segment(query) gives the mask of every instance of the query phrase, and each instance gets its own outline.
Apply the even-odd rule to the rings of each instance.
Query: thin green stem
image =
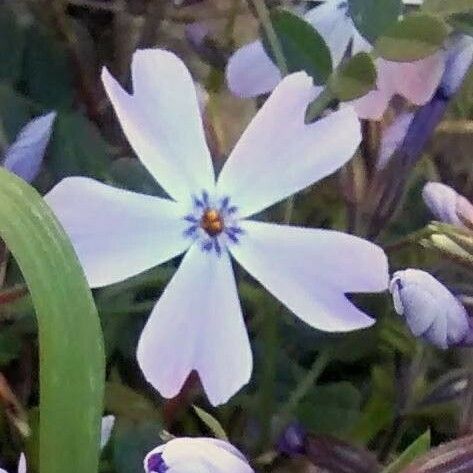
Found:
[[[278,38],[271,21],[269,11],[264,1],[265,0],[251,0],[257,13],[260,22],[264,30],[277,65],[283,77],[288,74],[288,68],[281,44]]]
[[[419,242],[424,239],[428,237],[432,234],[432,228],[426,227],[412,233],[406,237],[384,246],[384,250],[389,254],[403,249],[411,245]]]
[[[291,394],[287,402],[285,403],[280,412],[280,425],[284,425],[289,419],[291,415],[297,407],[298,405],[314,386],[321,375],[329,363],[331,358],[331,349],[325,349],[320,352],[307,373],[299,382]]]
[[[271,441],[272,425],[272,421],[274,413],[275,401],[274,396],[276,373],[277,359],[277,355],[279,343],[279,315],[271,311],[267,311],[262,325],[263,331],[263,340],[265,353],[262,376],[260,403],[260,416],[262,428],[261,441],[261,446],[266,448]]]

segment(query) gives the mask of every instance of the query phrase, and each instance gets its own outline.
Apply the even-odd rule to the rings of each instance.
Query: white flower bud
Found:
[[[444,184],[436,182],[429,182],[424,187],[422,194],[424,201],[434,216],[441,221],[454,225],[465,227],[473,228],[473,205],[463,196],[459,194],[452,188]]]
[[[462,342],[467,336],[469,332],[469,325],[467,312],[462,305],[448,289],[435,278],[427,272],[415,269],[408,269],[394,273],[390,286],[396,312],[404,317],[406,322],[414,336],[422,338],[440,348],[444,349]]]

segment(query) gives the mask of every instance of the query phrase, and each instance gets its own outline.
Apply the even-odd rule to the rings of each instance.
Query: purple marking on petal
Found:
[[[188,215],[184,217],[184,221],[185,220],[191,223],[198,223],[199,221],[195,216],[191,215]]]
[[[216,252],[218,256],[220,256],[222,252],[221,246],[218,240],[218,239],[215,238],[213,241]]]
[[[203,191],[202,194],[202,200],[206,207],[210,206],[209,205],[209,195],[207,191]]]
[[[237,212],[238,208],[237,206],[232,206],[228,208],[227,211],[228,214],[232,214],[236,212]]]
[[[184,232],[184,236],[189,237],[194,236],[197,230],[198,230],[198,226],[196,225],[192,225],[192,226],[185,230]]]
[[[204,204],[203,201],[194,196],[193,198],[194,202],[194,204],[195,206],[200,208],[204,208]]]
[[[208,241],[203,242],[201,246],[202,250],[208,252],[210,252],[212,250],[213,246],[213,241],[211,240],[206,240]]]
[[[149,473],[162,473],[166,472],[169,468],[164,461],[164,460],[161,453],[157,453],[159,454],[152,455],[148,460],[147,464],[147,468]]]
[[[228,197],[226,197],[222,199],[221,204],[220,210],[223,211],[227,210],[228,206],[230,202],[230,198]]]
[[[233,232],[226,228],[225,233],[228,237],[233,243],[238,243],[239,241],[237,237]]]
[[[231,226],[233,227],[228,227],[228,230],[234,234],[243,234],[244,232],[245,231],[241,228],[236,226]]]

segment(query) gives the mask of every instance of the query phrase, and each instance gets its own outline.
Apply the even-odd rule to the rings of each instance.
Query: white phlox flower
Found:
[[[165,444],[154,449],[145,457],[144,464],[145,473],[254,473],[243,454],[229,443],[224,441],[210,438],[192,438],[184,437],[174,439]]]
[[[281,82],[244,132],[216,180],[209,150],[206,144],[193,81],[184,64],[172,53],[161,50],[142,50],[135,53],[132,64],[133,95],[128,94],[105,68],[102,80],[126,135],[139,158],[171,198],[165,199],[115,188],[88,178],[76,177],[64,179],[45,197],[70,237],[91,286],[100,287],[118,282],[185,253],[177,271],[154,308],[140,338],[137,354],[139,363],[147,380],[166,398],[177,395],[191,371],[196,370],[209,399],[213,405],[224,403],[249,380],[252,369],[252,355],[239,301],[231,260],[231,256],[291,311],[311,326],[325,331],[342,332],[370,326],[374,321],[354,306],[346,297],[346,293],[384,291],[388,285],[387,258],[379,247],[365,240],[340,232],[287,226],[253,221],[250,217],[332,173],[350,159],[360,143],[360,124],[353,110],[348,107],[310,125],[304,123],[306,108],[314,97],[312,80],[304,73],[291,74]]]
[[[399,94],[416,105],[422,105],[431,99],[441,79],[445,66],[445,54],[443,50],[420,60],[411,62],[394,62],[379,58],[375,61],[378,75],[377,88],[365,96],[352,102],[359,117],[365,119],[380,120],[393,96]],[[369,52],[374,48],[358,31],[350,15],[348,2],[344,0],[327,0],[307,12],[304,17],[321,35],[330,49],[334,68],[338,66],[347,53],[349,46],[352,55],[362,52]],[[254,97],[271,91],[281,81],[281,75],[278,69],[267,55],[261,41],[259,40],[239,48],[230,58],[226,72],[228,86],[233,93],[241,97]],[[421,0],[403,0],[405,5],[421,5]]]

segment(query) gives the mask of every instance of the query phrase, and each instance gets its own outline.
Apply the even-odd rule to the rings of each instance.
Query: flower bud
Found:
[[[473,60],[473,38],[468,35],[459,35],[451,39],[450,44],[447,50],[447,55],[444,75],[442,76],[441,87],[448,98],[458,91],[466,75]]]
[[[394,273],[390,286],[396,312],[404,317],[406,322],[414,336],[422,338],[439,348],[446,349],[450,346],[459,344],[465,340],[469,333],[469,324],[467,312],[462,305],[448,289],[435,278],[427,272],[415,269],[408,269]]]
[[[305,430],[302,425],[297,422],[291,422],[284,430],[278,439],[277,443],[277,447],[278,451],[287,455],[292,455],[301,454],[305,452],[305,441],[307,434]]]
[[[452,188],[444,184],[436,182],[429,182],[424,187],[422,194],[425,203],[435,217],[441,221],[454,225],[465,227],[473,228],[473,205],[463,196],[459,194]]]
[[[237,449],[227,442],[220,440],[208,438],[187,438],[183,437],[174,439],[154,449],[145,457],[144,464],[145,473],[253,473],[252,469],[243,455]]]

